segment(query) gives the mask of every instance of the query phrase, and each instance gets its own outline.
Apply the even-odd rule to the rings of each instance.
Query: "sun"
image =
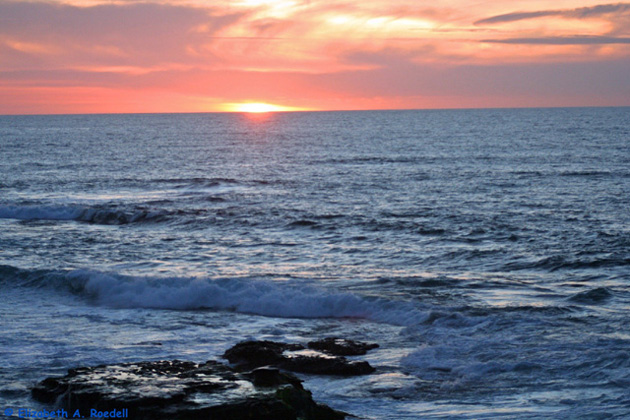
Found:
[[[235,104],[238,105],[234,108],[239,112],[256,113],[263,113],[281,111],[283,110],[283,107],[265,103],[245,103],[241,104]]]
[[[260,102],[245,102],[241,103],[234,103],[224,104],[222,107],[223,110],[229,112],[254,113],[265,113],[278,112],[301,111],[308,110],[306,109],[272,104]]]

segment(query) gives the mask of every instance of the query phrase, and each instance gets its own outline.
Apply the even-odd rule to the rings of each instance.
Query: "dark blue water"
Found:
[[[176,357],[200,361],[216,357],[236,342],[247,338],[302,341],[335,335],[381,343],[368,358],[378,371],[370,377],[335,380],[305,376],[306,384],[322,402],[369,419],[456,418],[625,418],[630,416],[630,333],[627,314],[630,307],[630,108],[583,108],[561,109],[283,113],[259,115],[221,114],[52,116],[0,117],[0,354],[0,406],[36,407],[27,390],[35,381],[78,365]]]

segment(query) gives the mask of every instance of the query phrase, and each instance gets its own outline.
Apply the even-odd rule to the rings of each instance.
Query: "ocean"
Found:
[[[207,114],[0,116],[0,413],[6,408],[50,409],[30,399],[30,387],[47,376],[64,375],[69,368],[107,363],[170,359],[201,361],[219,358],[226,349],[247,338],[301,343],[332,336],[378,343],[381,347],[362,357],[377,369],[375,374],[347,379],[300,375],[316,400],[366,419],[630,419],[630,108],[528,109]]]

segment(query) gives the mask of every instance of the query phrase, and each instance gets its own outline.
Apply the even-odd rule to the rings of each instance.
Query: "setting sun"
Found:
[[[283,107],[279,107],[274,105],[263,103],[247,103],[243,104],[239,104],[236,108],[239,112],[258,113],[264,113],[268,112],[281,111]]]
[[[258,113],[263,113],[289,111],[295,111],[306,110],[304,109],[277,105],[265,103],[260,103],[249,102],[245,103],[236,103],[226,104],[224,110],[228,112]]]

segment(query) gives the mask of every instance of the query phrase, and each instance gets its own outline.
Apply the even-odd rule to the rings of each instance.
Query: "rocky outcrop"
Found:
[[[322,351],[331,355],[340,356],[352,356],[365,355],[368,351],[379,347],[379,345],[374,343],[367,343],[344,339],[331,337],[322,340],[312,341],[308,343],[308,348],[315,350]]]
[[[290,344],[268,341],[245,341],[237,344],[225,352],[223,357],[231,363],[235,364],[241,370],[245,370],[268,365],[279,366],[284,362],[286,358],[284,354],[285,351],[296,351],[303,350],[304,346],[297,344]]]
[[[283,370],[294,372],[325,375],[353,376],[372,373],[376,370],[366,361],[353,361],[346,359],[344,355],[359,355],[364,354],[370,349],[378,347],[378,345],[333,338],[308,343],[310,350],[299,344],[291,344],[268,341],[247,341],[239,343],[225,352],[223,356],[239,370],[247,370],[263,366],[273,366]]]
[[[224,356],[234,367],[211,360],[201,364],[180,360],[130,363],[71,369],[66,376],[45,379],[32,389],[33,398],[43,403],[53,405],[68,412],[68,417],[122,417],[140,420],[150,420],[162,418],[188,420],[204,419],[219,420],[343,420],[346,415],[314,401],[309,391],[303,388],[300,380],[286,371],[314,374],[347,376],[368,374],[375,370],[367,361],[348,360],[345,356],[362,355],[379,345],[336,338],[329,338],[308,343],[308,348],[302,345],[269,341],[247,341],[239,343],[225,352]]]
[[[303,388],[299,379],[275,368],[263,367],[247,372],[238,372],[223,364],[213,361],[200,364],[177,360],[167,361],[129,363],[72,369],[63,377],[45,379],[33,388],[32,395],[36,400],[48,404],[54,404],[68,411],[70,418],[78,409],[80,415],[86,417],[104,417],[104,413],[109,413],[109,417],[121,414],[131,419],[144,420],[165,418],[193,420],[198,419],[227,420],[335,420],[345,418],[345,414],[313,401],[311,393]],[[272,352],[270,351],[259,360],[268,360]]]

